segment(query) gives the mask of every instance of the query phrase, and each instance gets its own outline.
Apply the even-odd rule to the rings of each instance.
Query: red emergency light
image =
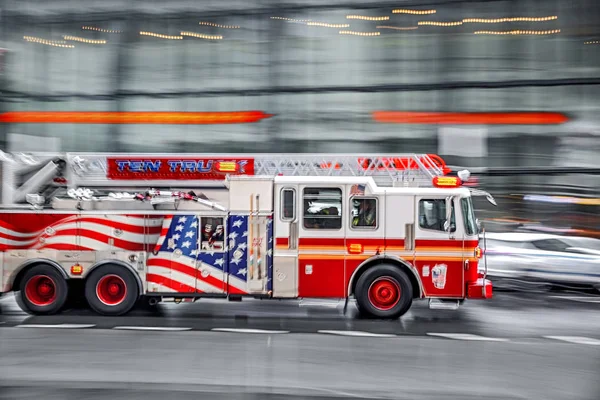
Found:
[[[433,185],[437,188],[455,188],[460,187],[462,186],[462,182],[460,178],[456,177],[438,176],[437,176],[433,178]]]

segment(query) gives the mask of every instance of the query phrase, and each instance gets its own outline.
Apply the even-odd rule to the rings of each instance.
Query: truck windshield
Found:
[[[461,205],[466,235],[474,235],[478,233],[478,230],[471,197],[465,197],[461,199]]]

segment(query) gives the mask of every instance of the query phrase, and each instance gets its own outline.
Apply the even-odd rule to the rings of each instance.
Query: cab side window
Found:
[[[283,221],[293,221],[296,216],[296,203],[295,199],[296,197],[296,193],[295,189],[291,188],[284,188],[281,192],[281,214],[280,219]]]
[[[200,238],[199,242],[201,251],[214,251],[219,252],[224,251],[224,242],[225,238],[224,221],[224,217],[201,217],[200,220],[201,223]]]
[[[419,227],[423,229],[440,231],[444,232],[444,223],[446,219],[446,203],[445,199],[424,199],[419,201]],[[451,217],[451,232],[455,232],[456,228],[454,204],[452,204]]]
[[[351,208],[351,225],[352,229],[376,229],[378,224],[377,215],[377,198],[366,198],[354,197],[350,200]]]
[[[305,188],[303,192],[303,225],[305,229],[320,229],[339,230],[342,226],[342,190],[339,188]]]

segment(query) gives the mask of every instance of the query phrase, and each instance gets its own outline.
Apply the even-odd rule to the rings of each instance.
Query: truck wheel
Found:
[[[139,295],[139,289],[135,277],[126,268],[116,265],[110,264],[98,268],[92,271],[86,280],[85,289],[85,296],[91,308],[99,314],[112,316],[125,314],[131,310],[137,302]]]
[[[68,286],[66,281],[62,275],[53,267],[48,265],[37,265],[27,271],[20,282],[19,293],[17,297],[17,302],[22,309],[26,312],[37,315],[43,315],[56,314],[62,309],[66,302],[68,295]]]
[[[407,275],[401,270],[393,265],[381,264],[367,270],[358,280],[355,290],[355,296],[358,304],[358,308],[362,313],[372,317],[386,319],[395,319],[406,313],[412,304],[413,292],[411,283]]]

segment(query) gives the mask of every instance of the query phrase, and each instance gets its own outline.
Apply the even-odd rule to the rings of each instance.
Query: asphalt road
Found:
[[[467,301],[457,311],[429,310],[426,302],[415,302],[412,309],[400,319],[395,321],[366,320],[358,317],[354,305],[350,304],[347,314],[343,315],[343,302],[323,300],[296,301],[248,300],[237,302],[202,299],[195,303],[161,304],[155,309],[138,309],[123,317],[101,317],[88,310],[82,309],[68,310],[59,315],[49,316],[30,316],[19,309],[11,296],[0,299],[3,312],[0,316],[0,328],[21,325],[39,326],[67,324],[89,328],[109,329],[120,328],[198,330],[209,331],[215,329],[251,329],[282,330],[294,333],[315,333],[325,330],[361,331],[382,334],[411,335],[426,335],[430,333],[464,333],[485,336],[511,338],[537,338],[550,335],[561,336],[584,336],[600,340],[600,297],[574,293],[541,294],[511,293],[497,293],[491,301]]]
[[[534,339],[513,341],[468,341],[426,337],[344,337],[310,334],[253,334],[191,331],[185,332],[139,332],[97,329],[67,330],[8,328],[0,330],[0,399],[120,399],[279,399],[396,399],[493,400],[498,399],[597,400],[599,395],[600,347]]]
[[[68,310],[57,316],[31,317],[19,310],[11,296],[0,299],[3,311],[0,317],[0,399],[146,399],[294,399],[328,399],[348,398],[438,399],[451,400],[540,399],[599,400],[600,393],[600,298],[579,294],[537,294],[512,293],[496,295],[493,300],[467,302],[457,311],[428,310],[426,303],[417,303],[409,313],[398,321],[376,321],[359,319],[352,304],[346,316],[342,313],[343,303],[316,300],[279,302],[254,300],[237,303],[203,300],[196,303],[160,305],[156,310],[136,310],[125,317],[100,317],[86,310]]]

